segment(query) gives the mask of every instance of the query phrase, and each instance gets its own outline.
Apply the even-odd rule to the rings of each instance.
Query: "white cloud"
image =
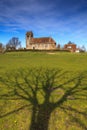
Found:
[[[87,31],[87,24],[86,26],[87,21],[86,14],[87,16],[87,11],[84,10],[80,12],[79,11],[82,7],[81,2],[83,5],[86,1],[85,0],[83,1],[80,0],[80,2],[69,6],[66,2],[64,6],[63,3],[64,1],[59,0],[59,4],[58,1],[52,2],[51,0],[51,2],[47,0],[45,3],[40,1],[41,0],[14,0],[16,1],[8,0],[9,1],[4,0],[2,1],[0,1],[0,26],[5,27],[3,28],[4,29],[0,28],[0,31],[11,32],[9,31],[13,32],[12,31],[16,33],[20,32],[22,30],[26,31],[31,30],[38,34],[58,35],[59,35],[61,39],[62,36],[64,40],[70,38],[73,40],[81,39],[82,38],[86,39]],[[69,1],[67,0],[66,0],[67,2]],[[75,0],[74,1],[75,3]]]

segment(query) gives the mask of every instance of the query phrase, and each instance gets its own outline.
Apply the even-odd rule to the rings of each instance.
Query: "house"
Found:
[[[71,52],[76,52],[77,48],[76,44],[72,43],[69,43],[64,45],[64,50],[69,50]]]
[[[31,31],[29,32],[27,32],[26,35],[26,49],[37,50],[52,50],[56,49],[56,42],[52,39],[54,38],[48,37],[34,38],[33,36],[33,32]]]

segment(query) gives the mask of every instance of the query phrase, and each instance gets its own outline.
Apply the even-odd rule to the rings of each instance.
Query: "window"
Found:
[[[66,47],[69,48],[73,48],[70,46]]]

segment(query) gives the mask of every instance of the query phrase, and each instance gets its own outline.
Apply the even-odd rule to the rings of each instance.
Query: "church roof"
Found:
[[[42,37],[40,38],[31,38],[31,43],[57,43],[50,37]]]

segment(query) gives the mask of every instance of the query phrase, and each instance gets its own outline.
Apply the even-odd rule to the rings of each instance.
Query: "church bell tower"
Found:
[[[33,33],[34,32],[30,31],[26,33],[26,49],[30,49],[29,46],[30,46],[31,38],[33,38]]]

